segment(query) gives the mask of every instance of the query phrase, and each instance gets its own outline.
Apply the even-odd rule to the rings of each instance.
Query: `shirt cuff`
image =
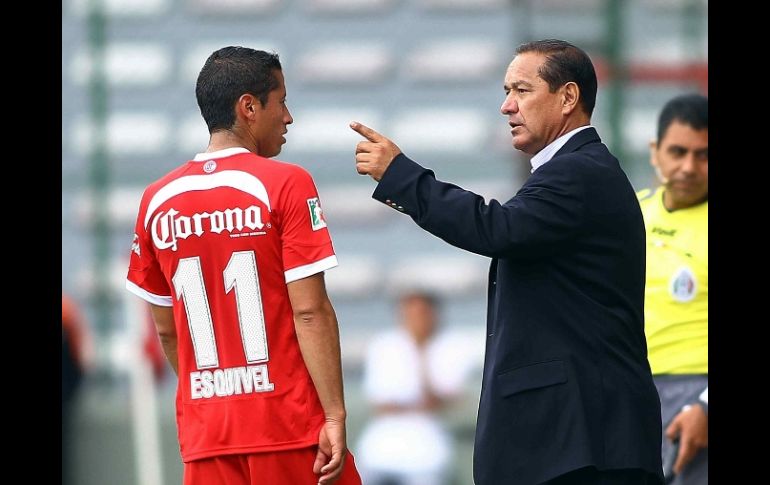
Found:
[[[156,295],[145,290],[129,280],[126,280],[126,289],[137,296],[150,303],[158,306],[171,307],[173,306],[172,296]]]
[[[287,284],[294,281],[304,278],[337,266],[338,262],[336,256],[332,255],[310,264],[297,267],[285,271],[285,280]]]

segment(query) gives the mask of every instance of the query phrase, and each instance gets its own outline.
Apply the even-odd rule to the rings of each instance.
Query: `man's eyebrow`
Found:
[[[520,80],[522,81],[516,81],[510,84],[511,85],[505,84],[504,85],[504,89],[512,89],[521,87],[532,88],[533,86],[532,84],[526,81]]]

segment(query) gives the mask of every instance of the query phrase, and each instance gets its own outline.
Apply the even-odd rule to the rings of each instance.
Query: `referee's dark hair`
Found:
[[[425,301],[430,306],[434,308],[439,308],[441,301],[437,294],[424,288],[411,287],[413,288],[407,288],[401,291],[398,295],[398,301],[403,304],[404,303],[411,300],[417,299]]]
[[[546,60],[539,72],[539,76],[548,83],[550,92],[554,92],[568,82],[575,82],[579,89],[580,95],[580,102],[583,110],[590,118],[595,107],[598,83],[594,67],[588,55],[581,49],[565,41],[556,39],[545,39],[521,44],[516,50],[516,55],[528,52],[534,52],[546,55]]]
[[[659,115],[657,131],[657,136],[658,144],[662,140],[668,127],[675,121],[679,121],[697,131],[708,129],[708,98],[700,94],[684,94],[676,97],[667,102]]]
[[[202,115],[207,125],[210,134],[223,130],[230,130],[235,122],[235,104],[243,94],[250,94],[259,99],[261,106],[265,106],[269,92],[277,88],[279,83],[273,71],[282,70],[278,54],[237,46],[229,46],[220,49],[211,54],[200,71],[196,85],[196,97]]]

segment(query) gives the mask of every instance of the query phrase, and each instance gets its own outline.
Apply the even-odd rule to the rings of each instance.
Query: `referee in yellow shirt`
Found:
[[[645,303],[645,326],[649,360],[661,401],[664,434],[662,450],[665,464],[667,454],[673,457],[674,485],[702,485],[708,483],[708,179],[708,99],[701,95],[693,94],[676,97],[665,105],[658,119],[657,138],[650,143],[652,165],[661,183],[657,189],[640,191],[639,196],[647,233],[647,257]],[[678,454],[672,454],[673,443],[679,441]]]

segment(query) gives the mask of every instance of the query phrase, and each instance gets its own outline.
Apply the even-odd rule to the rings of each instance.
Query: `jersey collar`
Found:
[[[212,152],[208,152],[200,153],[196,154],[193,160],[197,162],[206,161],[213,159],[222,158],[228,157],[236,154],[245,153],[249,153],[248,149],[241,147],[232,147]]]

